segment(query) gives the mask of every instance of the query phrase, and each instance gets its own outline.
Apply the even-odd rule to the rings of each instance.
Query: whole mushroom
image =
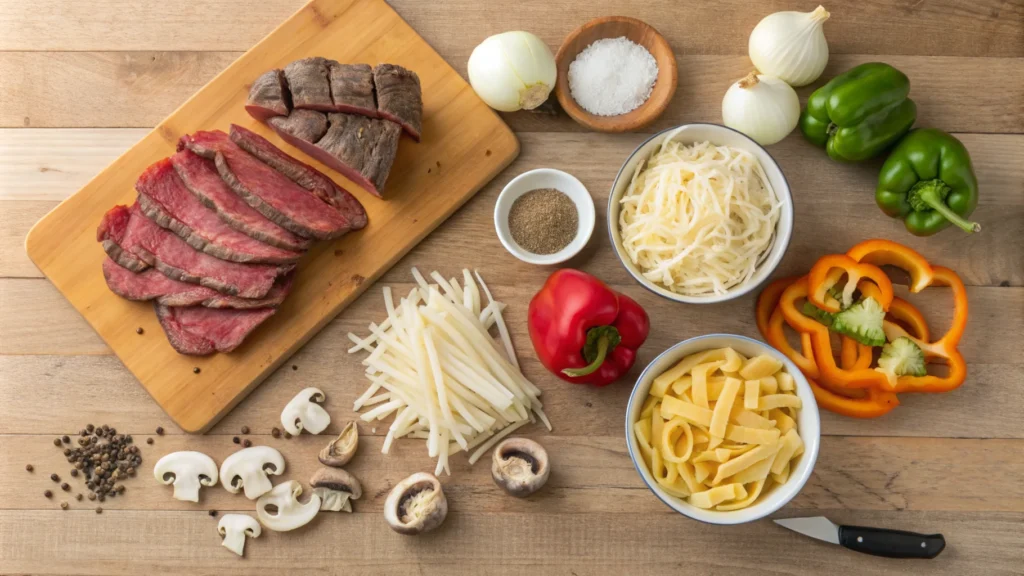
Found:
[[[237,451],[225,459],[221,466],[219,476],[221,484],[231,493],[237,493],[244,488],[245,495],[248,499],[253,500],[270,491],[273,487],[268,475],[281,475],[285,469],[285,460],[279,451],[269,446],[254,446]]]
[[[346,471],[341,469],[322,467],[315,472],[310,481],[313,493],[320,497],[321,501],[320,510],[325,511],[337,511],[352,512],[351,501],[359,499],[362,493],[361,485],[357,479]]]
[[[319,454],[318,458],[321,463],[327,466],[336,467],[342,467],[350,461],[356,452],[358,447],[359,433],[355,422],[349,422],[342,430],[338,437],[330,442]]]
[[[281,415],[281,423],[285,430],[294,436],[300,434],[303,429],[312,434],[316,435],[323,431],[331,422],[330,416],[320,404],[325,401],[325,394],[319,388],[310,387],[302,390],[286,405]]]
[[[440,526],[446,518],[448,509],[447,502],[439,480],[432,474],[421,472],[412,475],[398,483],[390,492],[385,502],[384,515],[387,522],[392,529],[401,534],[412,535],[430,531]]]
[[[218,471],[217,466],[213,459],[203,453],[192,451],[180,451],[167,454],[158,461],[154,468],[154,477],[163,484],[174,484],[173,497],[178,500],[195,502],[199,501],[199,493],[201,486],[215,486],[218,478]]]
[[[500,443],[494,450],[492,456],[492,477],[495,483],[509,494],[516,497],[526,497],[540,489],[546,482],[549,476],[550,469],[548,457],[545,449],[535,441],[523,438],[509,438]]]
[[[218,523],[218,532],[224,537],[222,545],[241,557],[244,550],[245,540],[247,536],[255,539],[261,535],[261,528],[257,520],[248,515],[242,514],[224,514]]]
[[[257,500],[257,516],[262,524],[269,529],[277,532],[294,530],[310,522],[319,512],[321,502],[319,496],[315,494],[311,495],[310,500],[304,504],[298,501],[298,496],[302,494],[302,487],[299,482],[292,480],[278,485]]]

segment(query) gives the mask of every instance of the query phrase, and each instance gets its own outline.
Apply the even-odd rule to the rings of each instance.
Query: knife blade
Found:
[[[795,532],[859,552],[880,557],[932,559],[942,552],[945,546],[944,537],[940,534],[925,535],[912,532],[886,529],[854,526],[836,525],[826,518],[821,516],[815,517],[780,519],[774,520],[775,523]]]

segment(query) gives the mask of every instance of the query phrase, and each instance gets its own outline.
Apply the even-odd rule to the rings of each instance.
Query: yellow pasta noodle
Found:
[[[691,354],[656,378],[633,427],[641,457],[659,487],[671,496],[687,500],[692,506],[723,511],[738,510],[754,504],[777,485],[785,483],[804,451],[804,443],[799,434],[798,417],[802,404],[795,392],[795,381],[778,360],[768,355],[759,355],[748,359],[730,347]]]

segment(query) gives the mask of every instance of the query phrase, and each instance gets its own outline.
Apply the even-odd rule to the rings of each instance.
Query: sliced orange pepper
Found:
[[[780,297],[785,288],[797,280],[799,277],[794,276],[777,279],[768,284],[761,292],[757,300],[755,310],[755,318],[758,329],[765,338],[768,339],[768,325],[771,317],[777,306]]]
[[[860,283],[862,278],[871,279],[880,289],[880,298],[879,303],[886,311],[893,296],[891,280],[879,267],[868,263],[861,263],[844,254],[825,255],[817,261],[808,274],[808,300],[817,307],[830,312],[838,312],[852,303],[853,292]],[[827,293],[838,281],[845,271],[848,277],[843,296],[844,302],[841,303]]]
[[[853,398],[834,393],[812,380],[808,380],[819,407],[846,416],[858,418],[873,418],[881,416],[893,410],[900,403],[895,393],[879,390],[875,388],[869,388],[863,398]]]
[[[846,254],[856,261],[869,263],[877,266],[890,265],[904,270],[909,273],[911,280],[909,288],[912,293],[917,293],[932,284],[933,276],[932,268],[925,258],[917,252],[910,248],[892,241],[880,239],[872,239],[856,244]]]

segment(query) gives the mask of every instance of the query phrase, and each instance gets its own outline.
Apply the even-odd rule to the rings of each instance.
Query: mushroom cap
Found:
[[[362,490],[360,482],[354,476],[343,469],[320,467],[313,475],[310,479],[310,484],[312,488],[325,488],[331,490],[350,493],[353,500],[361,498]]]
[[[246,535],[252,538],[259,537],[262,530],[260,525],[257,520],[248,515],[240,514],[224,514],[218,523],[218,531],[220,535],[224,537],[222,545],[238,555],[243,556]]]
[[[391,528],[400,534],[413,535],[430,531],[440,526],[446,518],[448,506],[441,484],[435,476],[428,473],[420,472],[412,475],[398,483],[389,494],[385,502],[384,511],[385,518]]]
[[[545,449],[535,441],[524,438],[509,438],[498,444],[492,455],[492,477],[496,484],[502,488],[509,494],[516,497],[526,497],[541,488],[548,480],[550,469],[548,456]]]
[[[321,503],[320,497],[313,493],[307,503],[298,502],[298,497],[303,491],[300,482],[292,480],[278,485],[257,500],[257,517],[264,526],[273,531],[290,531],[305,525],[313,519],[319,511]],[[272,512],[266,509],[270,506],[276,507],[276,511]]]
[[[320,434],[330,423],[330,415],[318,404],[325,401],[325,395],[322,390],[314,387],[308,387],[299,392],[285,407],[281,415],[281,422],[286,431],[293,435],[299,435],[303,429],[312,434]]]
[[[199,491],[201,486],[215,486],[218,478],[217,466],[213,459],[203,453],[192,451],[180,451],[167,454],[160,459],[154,467],[154,477],[163,485],[174,484],[173,497],[178,500],[195,502],[199,501]]]
[[[359,432],[355,422],[351,421],[346,424],[337,438],[331,441],[319,454],[318,458],[321,463],[327,466],[336,467],[341,467],[345,465],[352,459],[358,448]]]
[[[253,446],[235,452],[225,459],[220,468],[219,479],[224,488],[232,493],[237,493],[244,488],[245,496],[252,500],[270,491],[273,487],[268,475],[281,475],[285,469],[285,461],[280,451],[268,446]]]

